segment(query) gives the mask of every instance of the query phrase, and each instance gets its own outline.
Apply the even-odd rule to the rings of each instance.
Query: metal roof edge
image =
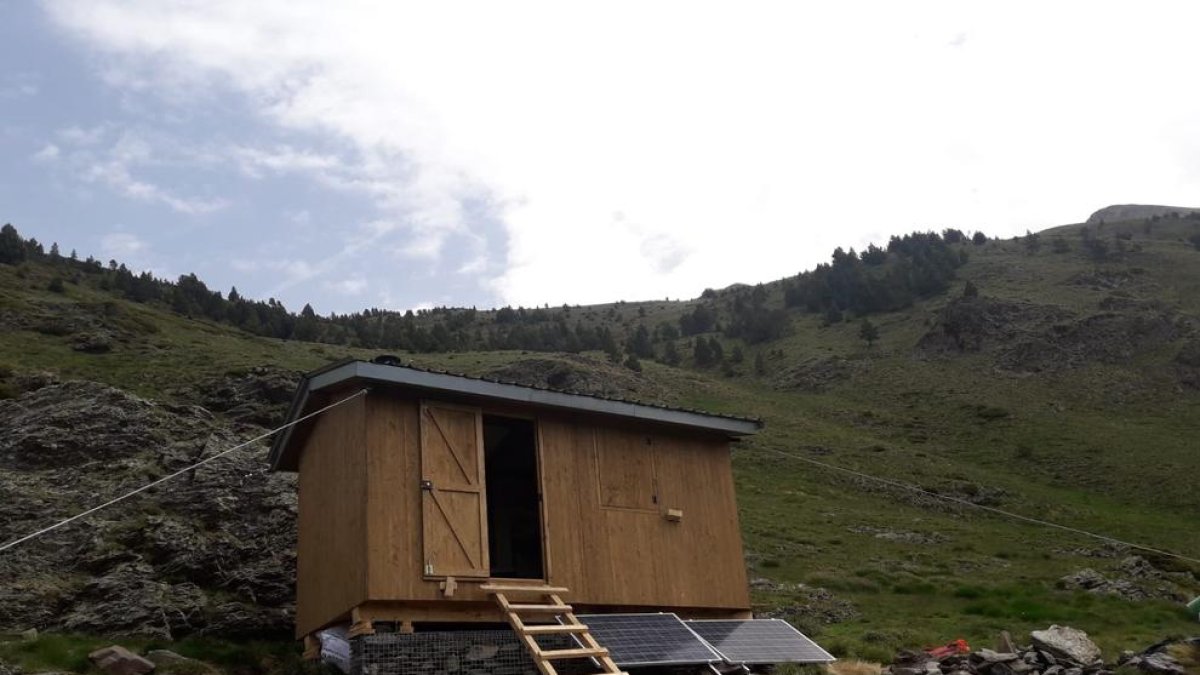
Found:
[[[760,421],[661,407],[546,389],[402,367],[358,361],[353,364],[356,376],[363,379],[507,401],[610,415],[716,431],[740,436],[756,433],[762,426]],[[346,379],[339,369],[324,373],[312,380],[312,389],[316,390]]]
[[[285,423],[291,424],[282,433],[275,435],[268,455],[269,471],[296,470],[292,468],[281,468],[284,452],[297,425],[291,423],[301,415],[308,399],[311,380],[309,375],[302,375],[285,418]]]
[[[585,394],[561,391],[400,366],[350,360],[331,364],[306,375],[301,380],[286,417],[289,423],[302,415],[311,394],[353,380],[361,380],[412,387],[429,391],[482,397],[509,402],[614,416],[722,433],[735,437],[752,435],[764,426],[760,420],[741,418],[611,399]],[[295,471],[287,450],[296,426],[292,425],[275,437],[269,456],[270,470],[275,471]]]

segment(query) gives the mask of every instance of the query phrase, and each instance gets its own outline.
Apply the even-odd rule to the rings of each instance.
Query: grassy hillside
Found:
[[[856,318],[828,325],[825,316],[788,308],[785,335],[753,346],[712,332],[729,356],[738,347],[744,359],[698,369],[690,358],[693,337],[674,340],[685,359],[678,368],[643,359],[641,374],[608,364],[598,351],[579,357],[510,351],[410,355],[417,364],[470,373],[517,371],[535,357],[629,379],[628,393],[718,411],[762,416],[767,429],[734,450],[744,540],[758,609],[791,619],[838,654],[886,660],[894,649],[958,638],[988,645],[1001,628],[1016,633],[1058,622],[1086,629],[1112,657],[1117,649],[1141,647],[1166,635],[1198,632],[1177,598],[1200,594],[1200,566],[1011,520],[816,466],[804,459],[862,471],[955,497],[1200,558],[1200,444],[1200,251],[1188,240],[1200,231],[1197,221],[1169,218],[1094,226],[1071,226],[1044,231],[1037,238],[963,245],[970,257],[947,292],[871,318],[881,337],[868,347]],[[43,263],[0,267],[0,394],[16,395],[20,379],[40,370],[105,383],[157,400],[189,402],[198,383],[262,364],[303,371],[344,356],[371,358],[377,351],[252,336],[229,326],[179,316],[162,307],[119,300],[85,278],[56,292],[47,289],[63,272]],[[688,302],[625,303],[567,310],[627,335],[640,323],[652,329],[706,304],[724,318],[745,288],[731,288]],[[1060,578],[1085,568],[1159,590],[1159,598],[1137,601],[1061,587]],[[766,306],[783,310],[785,283],[765,284]],[[87,339],[101,333],[108,351],[88,353]],[[1103,260],[1087,240],[1105,241]]]

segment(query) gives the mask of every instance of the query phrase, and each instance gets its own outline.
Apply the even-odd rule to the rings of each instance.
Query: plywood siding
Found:
[[[368,527],[370,539],[368,545],[369,597],[380,600],[437,599],[437,585],[426,583],[423,579],[419,436],[419,403],[415,400],[384,396],[371,396],[368,403]]]
[[[541,420],[545,512],[547,524],[551,582],[572,588],[571,600],[583,604],[731,608],[749,607],[728,444],[723,442],[584,424],[568,419]],[[683,510],[683,521],[674,524],[663,517],[667,508]],[[637,451],[637,477],[621,462]],[[614,491],[607,486],[622,478],[628,481],[624,492]]]
[[[332,410],[317,418],[300,457],[299,486],[299,517],[297,579],[297,636],[303,636],[336,619],[366,598],[366,562],[363,555],[367,540],[366,487],[365,398],[360,398]]]
[[[549,582],[571,588],[570,601],[579,605],[743,609],[749,606],[728,446],[722,439],[700,439],[622,429],[584,418],[508,409],[497,413],[534,415],[538,425],[546,539],[546,562]],[[420,403],[419,399],[375,394],[367,398],[366,409],[367,581],[368,596],[373,602],[454,603],[488,601],[475,584],[461,583],[453,600],[443,598],[436,580],[423,577],[420,436]],[[684,510],[682,522],[672,523],[663,516],[667,508]]]

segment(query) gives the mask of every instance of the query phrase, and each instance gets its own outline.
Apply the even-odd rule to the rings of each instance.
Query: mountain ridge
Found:
[[[912,254],[841,251],[820,280],[849,286],[787,300],[796,279],[716,290],[682,303],[619,303],[570,310],[585,325],[609,328],[613,344],[576,353],[522,350],[410,352],[403,357],[423,366],[552,386],[557,383],[676,405],[763,417],[768,427],[735,450],[736,479],[755,611],[789,619],[838,654],[888,660],[890,649],[1067,622],[1085,629],[1107,649],[1131,648],[1188,628],[1178,598],[1200,592],[1200,569],[1186,563],[978,514],[963,506],[815,468],[788,456],[807,457],[944,494],[1196,557],[1200,540],[1188,524],[1200,517],[1193,438],[1200,436],[1200,253],[1198,220],[1166,218],[1059,227],[1015,239],[924,243]],[[40,258],[0,267],[0,442],[0,540],[12,538],[235,442],[277,422],[298,373],[343,357],[372,358],[379,349],[260,336],[208,318],[175,312],[169,302],[137,302],[124,297],[103,268],[92,272]],[[211,465],[180,489],[146,496],[0,559],[0,630],[42,629],[166,636],[205,634],[260,637],[282,634],[290,619],[294,498],[289,477],[264,474],[263,454],[248,453],[223,466]],[[936,268],[907,262],[932,250],[963,252],[930,291],[861,313],[840,301],[875,303],[872,281]],[[1135,598],[1070,585],[1083,569],[1144,590]],[[864,319],[877,329],[875,340],[864,339]]]

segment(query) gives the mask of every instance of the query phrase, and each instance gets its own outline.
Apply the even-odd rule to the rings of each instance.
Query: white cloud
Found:
[[[218,198],[200,198],[179,196],[172,191],[155,183],[136,178],[131,174],[130,164],[138,161],[136,157],[123,156],[119,151],[114,157],[90,165],[83,171],[81,176],[85,181],[101,183],[118,193],[130,198],[146,202],[162,204],[178,212],[191,215],[201,215],[220,210],[229,204],[226,200]]]
[[[360,276],[334,281],[326,282],[325,286],[330,289],[340,294],[354,296],[361,295],[368,287],[368,283],[366,279]]]
[[[467,204],[486,193],[490,220],[502,223],[509,240],[507,265],[490,282],[505,302],[532,304],[696,295],[703,287],[781,277],[824,259],[835,245],[862,247],[874,233],[949,226],[1006,234],[1084,218],[1093,207],[1129,201],[1200,204],[1198,160],[1179,149],[1199,147],[1200,92],[1188,87],[1200,8],[1182,1],[1129,8],[1095,2],[972,4],[955,2],[816,4],[608,3],[586,6],[552,3],[268,3],[54,0],[48,5],[53,20],[113,59],[104,66],[115,86],[185,98],[232,87],[276,127],[347,146],[345,155],[289,145],[248,150],[238,168],[248,172],[306,171],[331,187],[362,194],[378,206],[388,227],[364,227],[347,240],[339,265],[365,246],[387,244],[408,258],[436,260],[453,241],[479,234],[480,225]],[[115,187],[170,205],[153,187],[118,174]]]
[[[243,172],[249,176],[257,178],[263,176],[265,172],[283,173],[292,172],[331,171],[343,168],[340,160],[332,155],[325,155],[286,146],[271,148],[257,148],[238,146],[231,149],[231,153]]]
[[[9,72],[0,77],[0,99],[20,99],[36,97],[40,92],[40,76],[33,72]]]
[[[89,129],[85,129],[77,126],[66,127],[57,131],[57,135],[63,142],[74,145],[85,146],[95,145],[101,141],[106,131],[105,125],[98,125]]]
[[[303,227],[309,225],[312,221],[311,213],[305,209],[299,209],[301,210],[287,211],[284,214],[285,219],[295,225]]]
[[[150,248],[146,242],[134,234],[123,232],[115,232],[104,235],[101,239],[101,253],[104,258],[122,260],[144,253]]]
[[[30,156],[32,160],[39,163],[51,163],[58,159],[61,153],[59,147],[51,143],[47,143],[37,152]]]
[[[120,131],[109,123],[85,129],[76,126],[59,129],[55,134],[63,146],[49,142],[31,158],[43,164],[50,164],[62,158],[68,171],[83,182],[103,185],[118,194],[134,200],[163,205],[177,212],[192,215],[204,215],[228,207],[228,201],[219,197],[186,196],[140,174],[145,170],[173,166],[215,166],[224,158],[210,150],[190,146],[175,137],[129,130]]]

